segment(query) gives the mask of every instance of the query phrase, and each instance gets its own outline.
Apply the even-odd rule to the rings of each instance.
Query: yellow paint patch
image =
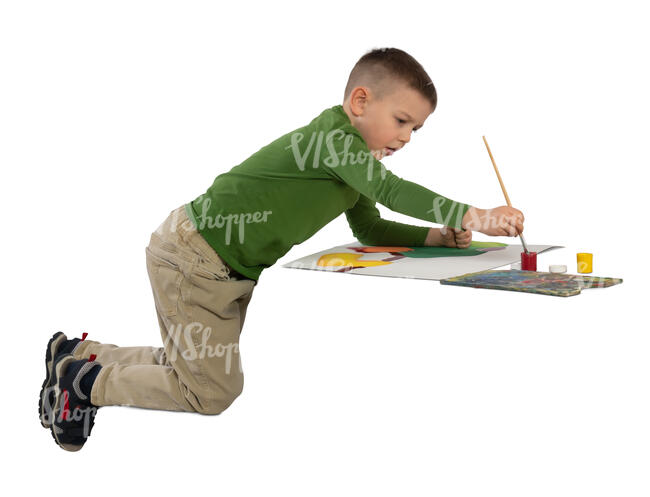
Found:
[[[317,265],[323,267],[370,267],[390,264],[390,262],[386,261],[360,260],[363,254],[345,253],[333,253],[329,254],[325,254],[318,259]]]

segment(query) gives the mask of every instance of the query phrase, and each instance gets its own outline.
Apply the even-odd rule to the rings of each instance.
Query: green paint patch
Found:
[[[460,257],[467,256],[474,256],[482,254],[489,251],[504,250],[507,244],[495,242],[489,242],[473,241],[468,248],[463,249],[446,247],[411,247],[411,251],[397,252],[405,257],[418,258]]]

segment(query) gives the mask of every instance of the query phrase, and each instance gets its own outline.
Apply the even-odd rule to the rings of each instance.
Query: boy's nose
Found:
[[[400,141],[401,141],[405,144],[409,142],[410,140],[411,133],[410,132],[404,134],[399,137]]]

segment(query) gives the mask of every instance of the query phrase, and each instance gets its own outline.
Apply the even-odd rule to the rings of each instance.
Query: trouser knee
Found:
[[[221,396],[218,400],[211,396],[207,397],[197,398],[198,404],[196,408],[197,412],[204,415],[218,415],[227,409],[241,393],[242,389]]]

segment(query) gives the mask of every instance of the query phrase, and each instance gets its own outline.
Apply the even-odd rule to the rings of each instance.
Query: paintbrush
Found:
[[[510,200],[498,169],[485,136],[482,137],[486,147],[492,163],[498,179],[506,201],[508,206],[512,207]],[[521,240],[524,251],[528,254],[528,250],[523,234],[520,233],[519,236]]]

